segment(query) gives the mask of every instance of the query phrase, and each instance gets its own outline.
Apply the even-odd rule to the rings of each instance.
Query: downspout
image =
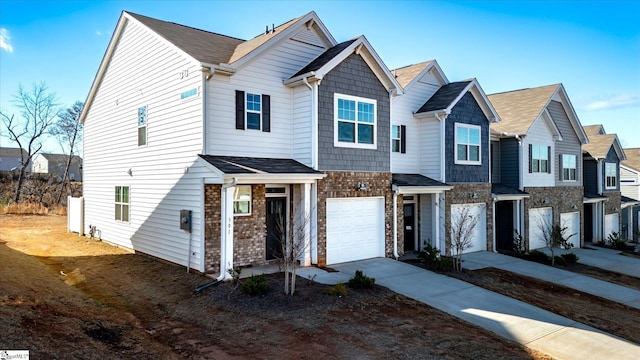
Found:
[[[520,167],[519,165],[519,187],[518,185],[519,190],[524,191],[524,156],[523,143],[522,139],[519,135],[515,135],[515,139],[519,140],[518,141],[519,149],[519,155],[518,153]]]
[[[394,185],[392,185],[393,195],[393,254],[396,260],[399,258],[397,246],[397,230],[398,226],[397,215],[398,214],[397,203],[399,193],[399,189]]]
[[[318,81],[311,85],[306,76],[302,78],[303,83],[311,90],[311,166],[314,170],[318,170],[318,116],[317,112],[318,92]],[[311,261],[314,265],[318,263],[318,255],[317,251],[318,247],[317,242],[317,206],[313,206],[311,213]],[[317,204],[317,180],[311,185],[311,204]]]
[[[445,123],[446,119],[450,112],[446,111],[435,114],[436,118],[440,121],[440,165],[441,163],[440,170],[440,182],[446,182],[445,176],[446,172],[445,165],[446,165],[445,146],[446,141],[445,136],[446,132],[445,131]]]

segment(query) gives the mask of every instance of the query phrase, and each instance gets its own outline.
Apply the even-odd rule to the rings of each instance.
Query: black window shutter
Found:
[[[264,95],[263,93],[262,98],[262,131],[265,132],[270,132],[270,96],[268,95]]]
[[[406,153],[406,127],[405,125],[401,125],[400,130],[400,152],[402,153]]]
[[[528,160],[529,160],[528,171],[530,173],[532,173],[532,144],[529,144],[528,149],[529,149]]]
[[[547,173],[551,173],[552,161],[551,152],[551,148],[552,147],[548,146],[548,152],[547,156],[548,162],[547,169]]]
[[[245,130],[245,95],[244,91],[236,90],[236,129]]]
[[[563,163],[562,158],[563,160],[563,155],[561,154],[560,153],[558,162],[559,166],[558,165],[559,172],[559,180],[561,181],[565,180],[563,178],[564,171],[563,167]]]

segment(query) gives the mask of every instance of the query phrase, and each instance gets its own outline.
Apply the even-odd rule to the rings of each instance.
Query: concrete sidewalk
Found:
[[[579,263],[623,274],[640,278],[640,258],[621,255],[621,251],[589,245],[586,247],[567,250],[559,250],[558,254],[571,253],[575,253],[579,258]],[[550,253],[548,249],[544,251],[549,255]]]
[[[489,252],[478,252],[463,255],[463,268],[470,270],[492,267],[554,283],[604,298],[636,308],[640,310],[640,290],[633,289],[568,271],[563,270],[546,265],[501,254]],[[578,255],[581,263],[583,258]],[[632,259],[636,261],[639,259]]]
[[[354,275],[356,270],[362,270],[366,275],[376,279],[376,284],[384,286],[393,291],[419,301],[486,329],[506,338],[559,359],[640,359],[640,346],[633,343],[531,305],[481,288],[459,280],[429,271],[401,262],[384,258],[372,259],[335,265],[331,266],[339,272],[328,272],[315,268],[300,268],[297,273],[303,277],[314,277],[315,281],[327,284],[346,282]]]

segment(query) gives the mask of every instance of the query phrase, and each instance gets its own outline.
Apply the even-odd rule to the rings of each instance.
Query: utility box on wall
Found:
[[[191,225],[192,211],[190,210],[180,210],[180,227],[181,229],[186,231],[191,232]]]

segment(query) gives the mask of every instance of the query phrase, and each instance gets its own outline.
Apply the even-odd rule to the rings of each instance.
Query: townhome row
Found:
[[[84,124],[84,163],[85,231],[98,230],[104,240],[201,271],[226,275],[230,267],[266,264],[278,258],[282,243],[298,238],[306,244],[301,264],[322,266],[372,257],[394,257],[432,245],[447,253],[452,220],[464,213],[479,218],[469,251],[511,249],[515,230],[524,236],[530,249],[541,247],[539,220],[568,225],[576,246],[599,239],[618,228],[621,205],[618,164],[624,157],[616,137],[608,149],[588,149],[592,135],[584,131],[562,84],[520,90],[487,96],[476,79],[450,82],[435,60],[390,70],[364,36],[338,43],[314,12],[272,28],[247,41],[123,11],[92,86],[80,119]],[[592,137],[611,137],[598,129]]]

